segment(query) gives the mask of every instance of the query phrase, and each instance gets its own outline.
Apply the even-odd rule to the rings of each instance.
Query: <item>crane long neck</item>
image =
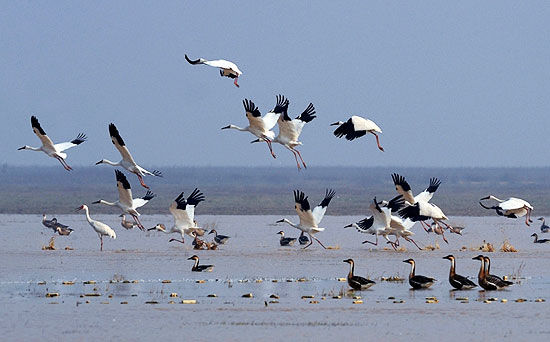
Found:
[[[300,229],[299,225],[295,224],[287,219],[284,219],[284,223],[285,222],[291,226],[296,228],[299,229]]]
[[[34,151],[42,151],[42,147],[37,147],[25,146],[25,148],[23,149]]]
[[[85,213],[87,221],[91,224],[93,221],[90,216],[89,213],[89,209],[86,207],[82,208],[85,210]]]
[[[104,200],[100,200],[99,203],[110,206],[117,206],[117,204],[113,202],[109,202]]]
[[[121,161],[117,162],[115,162],[105,159],[103,159],[102,162],[103,163],[114,166],[118,166],[121,165]]]

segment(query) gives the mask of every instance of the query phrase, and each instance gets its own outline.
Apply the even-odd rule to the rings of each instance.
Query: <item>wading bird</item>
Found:
[[[42,128],[38,120],[35,116],[31,116],[31,125],[34,132],[41,141],[43,146],[39,147],[33,147],[26,145],[22,147],[18,148],[18,150],[22,150],[41,151],[50,157],[55,158],[61,163],[64,168],[68,171],[73,170],[66,162],[67,154],[63,151],[65,151],[84,142],[87,138],[85,134],[81,133],[72,141],[55,144],[50,139]]]
[[[485,290],[499,290],[504,288],[513,284],[512,282],[502,280],[501,278],[490,274],[487,270],[487,262],[486,264],[487,259],[483,255],[479,255],[471,259],[475,260],[479,260],[481,262],[480,269],[478,275],[478,284]]]
[[[325,196],[321,203],[312,210],[309,203],[308,198],[301,190],[294,190],[295,208],[300,220],[300,224],[295,224],[285,218],[276,222],[279,223],[284,222],[295,228],[307,234],[311,240],[310,243],[302,248],[304,249],[312,245],[315,239],[323,248],[327,249],[313,234],[326,230],[324,228],[320,228],[319,225],[323,218],[329,204],[336,193],[332,190],[326,189]]]
[[[184,244],[184,235],[186,234],[190,236],[194,233],[199,236],[203,236],[205,231],[197,226],[194,220],[194,212],[197,205],[201,202],[205,200],[204,194],[195,188],[191,194],[185,200],[183,191],[172,203],[169,208],[169,210],[174,219],[174,223],[170,230],[167,230],[163,224],[158,224],[154,227],[147,230],[156,230],[160,231],[166,234],[179,233],[181,236],[181,240],[174,239],[170,239],[169,242],[175,241]]]
[[[445,259],[450,260],[451,263],[449,275],[449,282],[451,286],[458,290],[464,290],[471,289],[476,287],[475,283],[463,276],[456,274],[455,269],[455,257],[452,255],[448,255],[442,258]]]
[[[480,199],[479,203],[483,208],[488,209],[494,209],[499,216],[503,216],[509,218],[517,218],[521,217],[526,216],[525,224],[529,226],[532,221],[530,217],[533,207],[530,203],[524,200],[519,198],[511,197],[506,200],[502,200],[492,195],[488,196]],[[481,201],[490,199],[499,202],[498,205],[489,207],[484,205]]]
[[[281,95],[277,95],[278,103],[280,98],[285,103],[284,110],[282,114],[277,121],[279,129],[279,133],[273,141],[282,145],[294,154],[296,161],[298,170],[302,169],[301,168],[298,158],[299,157],[305,169],[307,166],[302,157],[300,151],[295,148],[303,144],[298,140],[303,128],[305,124],[311,122],[315,117],[315,108],[311,102],[306,109],[298,116],[294,119],[290,118],[287,111],[288,105],[288,100]],[[259,138],[253,142],[260,142]]]
[[[225,235],[218,234],[216,230],[214,229],[213,229],[207,234],[215,234],[214,239],[215,242],[219,244],[224,244],[228,241],[230,237]]]
[[[89,210],[87,206],[83,204],[80,207],[76,209],[76,211],[83,210],[85,211],[86,218],[89,224],[94,230],[98,235],[100,239],[100,251],[102,251],[103,245],[103,236],[107,236],[113,239],[116,239],[116,234],[113,229],[106,224],[92,219],[89,214]]]
[[[265,141],[267,144],[271,154],[275,159],[276,157],[272,149],[272,141],[275,137],[275,133],[271,130],[275,125],[279,117],[284,110],[285,106],[289,106],[287,102],[282,101],[280,97],[277,97],[277,103],[274,109],[266,114],[264,117],[261,117],[261,113],[256,105],[252,101],[247,99],[243,100],[243,104],[245,109],[245,114],[249,122],[249,125],[243,128],[231,124],[220,129],[233,129],[241,131],[247,131],[254,135],[261,141]],[[250,143],[257,142],[255,140]]]
[[[191,60],[186,54],[185,58],[191,65],[198,65],[202,64],[218,68],[220,69],[220,76],[224,77],[233,78],[234,80],[234,86],[239,87],[238,83],[238,78],[242,73],[237,66],[237,65],[232,62],[223,59],[217,60],[211,60],[211,61],[201,58],[195,60]]]
[[[280,245],[283,246],[293,246],[297,239],[296,238],[286,237],[284,235],[284,231],[280,230],[277,234],[280,234],[281,236],[280,241]]]
[[[447,228],[451,228],[451,226],[443,221],[448,219],[439,207],[434,204],[423,201],[419,201],[414,204],[404,207],[403,209],[399,210],[398,214],[405,219],[409,219],[414,222],[421,221],[421,223],[429,219],[433,220],[435,225],[442,229],[441,224],[444,224]],[[429,230],[425,228],[426,232]],[[443,239],[447,242],[445,238]]]
[[[365,277],[355,276],[354,273],[354,262],[352,258],[344,260],[342,261],[350,264],[350,270],[347,277],[347,281],[349,286],[355,290],[365,290],[369,288],[375,284],[375,282],[369,279],[363,278]]]
[[[423,289],[428,288],[433,285],[433,284],[436,280],[433,278],[428,277],[420,275],[415,275],[415,261],[412,259],[408,259],[403,261],[403,262],[408,263],[411,265],[411,270],[409,276],[409,283],[413,289]]]
[[[139,180],[141,185],[149,190],[149,187],[144,183],[143,176],[148,175],[153,176],[162,177],[162,173],[158,170],[154,170],[151,172],[145,169],[140,166],[135,162],[119,132],[115,125],[112,122],[109,126],[109,132],[112,142],[121,155],[123,159],[118,162],[113,162],[104,158],[95,164],[106,164],[114,166],[119,166],[136,175]]]
[[[382,151],[385,151],[380,144],[379,139],[378,133],[382,133],[382,130],[373,121],[357,116],[353,116],[345,122],[341,121],[336,122],[330,125],[333,126],[339,126],[333,133],[336,137],[340,138],[343,136],[350,141],[363,136],[369,132],[375,136],[378,148]]]
[[[192,266],[192,271],[197,272],[211,272],[213,269],[214,265],[199,265],[199,257],[196,255],[194,255],[187,259],[188,260],[194,260],[195,262],[193,268]]]
[[[117,207],[124,213],[131,215],[140,229],[145,230],[139,219],[140,214],[137,209],[148,203],[151,199],[157,196],[148,190],[144,197],[132,199],[132,194],[131,187],[124,174],[120,170],[115,170],[117,184],[117,188],[119,193],[119,199],[115,202],[109,202],[101,199],[92,203],[95,204],[103,204],[109,206],[113,206]]]

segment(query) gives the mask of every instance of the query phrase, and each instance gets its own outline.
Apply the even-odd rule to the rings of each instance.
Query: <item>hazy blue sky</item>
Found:
[[[397,1],[375,1],[136,1],[1,1],[0,24],[0,163],[53,165],[59,162],[36,152],[15,150],[22,145],[39,145],[30,127],[30,116],[33,112],[56,143],[72,139],[82,130],[90,137],[87,142],[69,152],[70,165],[90,165],[103,158],[120,160],[109,139],[107,125],[114,121],[139,164],[149,167],[172,165],[233,165],[294,166],[294,156],[278,144],[276,161],[270,157],[265,144],[249,144],[253,137],[247,133],[219,129],[228,124],[247,125],[241,100],[251,98],[264,113],[275,105],[275,94],[284,94],[291,100],[290,113],[297,115],[312,101],[319,117],[304,128],[301,150],[310,167],[318,165],[387,166],[550,166],[550,2],[544,1]],[[382,129],[381,142],[387,152],[378,152],[373,135],[351,142],[335,138],[328,124],[355,114],[373,119]],[[204,66],[192,67],[183,59],[186,52],[192,57],[223,58],[236,62],[243,72],[238,90],[229,79],[220,77],[217,70]]]

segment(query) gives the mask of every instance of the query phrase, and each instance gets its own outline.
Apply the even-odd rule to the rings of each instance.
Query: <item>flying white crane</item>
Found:
[[[79,133],[77,137],[73,141],[54,144],[42,128],[38,120],[35,116],[31,116],[31,125],[34,132],[41,141],[43,146],[39,147],[33,147],[26,145],[22,147],[18,148],[18,150],[22,150],[41,151],[49,156],[58,160],[67,171],[71,171],[72,169],[66,162],[67,154],[63,151],[65,151],[84,142],[87,138],[85,134]]]
[[[350,141],[363,136],[367,133],[371,133],[375,136],[378,148],[382,151],[385,151],[380,144],[379,139],[378,133],[382,133],[382,131],[378,125],[372,121],[368,119],[363,118],[359,116],[353,116],[345,122],[341,121],[336,122],[330,125],[333,126],[338,125],[339,127],[334,131],[334,135],[339,138],[345,135],[345,138]]]
[[[313,239],[317,241],[323,248],[327,249],[313,234],[326,230],[324,228],[320,228],[319,225],[325,213],[330,202],[335,194],[334,190],[326,189],[325,196],[321,203],[312,210],[309,203],[308,198],[301,190],[294,190],[295,208],[300,220],[299,224],[292,223],[292,222],[285,218],[276,222],[280,223],[284,222],[297,229],[308,234],[311,240],[309,244],[302,248],[305,249],[313,244]]]
[[[195,65],[204,64],[210,66],[215,67],[220,69],[220,76],[225,77],[234,78],[234,86],[239,87],[238,83],[238,78],[242,73],[237,66],[237,65],[232,62],[223,59],[217,60],[208,60],[201,58],[194,60],[188,59],[190,58],[185,54],[185,58],[190,64]]]
[[[85,211],[86,218],[89,224],[94,230],[98,235],[100,239],[100,251],[102,251],[103,243],[103,236],[107,236],[113,239],[116,239],[116,234],[113,229],[106,224],[96,220],[91,219],[89,214],[89,210],[87,206],[83,204],[80,207],[76,209],[76,211],[83,210]]]
[[[109,126],[109,131],[112,142],[122,156],[122,160],[118,162],[113,162],[107,159],[103,159],[96,163],[96,165],[104,163],[109,165],[122,167],[128,171],[135,174],[138,178],[142,186],[148,189],[150,188],[144,183],[143,176],[148,175],[162,177],[162,173],[158,170],[154,170],[151,172],[143,168],[136,163],[133,158],[126,146],[124,141],[120,135],[118,130],[112,122]]]
[[[119,194],[119,199],[115,202],[109,202],[101,199],[92,203],[95,204],[101,204],[118,207],[122,212],[131,215],[141,230],[145,230],[139,219],[140,213],[136,210],[143,206],[156,196],[155,194],[148,190],[145,197],[132,199],[132,194],[131,187],[124,174],[120,170],[115,170],[115,172],[117,183],[117,187]]]
[[[448,224],[443,221],[448,219],[443,212],[437,205],[423,201],[417,201],[415,204],[407,206],[402,209],[397,213],[403,218],[412,220],[414,222],[420,221],[422,222],[431,218],[437,226],[438,225],[442,229],[441,224],[443,224],[448,228],[453,228]]]
[[[174,225],[168,231],[163,224],[158,224],[154,227],[147,230],[157,230],[167,234],[177,233],[181,234],[181,241],[176,239],[170,239],[170,242],[173,241],[184,243],[184,233],[190,236],[194,233],[199,236],[204,235],[204,230],[198,227],[194,219],[194,212],[197,205],[201,202],[205,200],[204,194],[195,188],[191,194],[185,200],[183,191],[170,205],[169,210],[174,219]]]
[[[266,142],[273,158],[277,158],[276,157],[272,149],[272,141],[275,137],[275,133],[271,130],[275,125],[279,117],[284,110],[285,103],[278,97],[276,106],[273,110],[269,112],[263,117],[261,117],[261,113],[256,105],[252,101],[247,99],[243,100],[246,116],[249,122],[249,126],[242,128],[231,124],[220,129],[235,129],[241,131],[248,131],[262,141]]]
[[[533,207],[530,203],[524,200],[519,198],[511,197],[506,200],[502,200],[490,194],[489,196],[482,198],[479,203],[483,208],[488,209],[494,209],[498,215],[510,218],[517,218],[521,217],[526,216],[525,224],[529,226],[532,221],[530,217]],[[498,205],[489,207],[484,205],[481,201],[490,199],[494,200],[500,203]]]
[[[281,100],[284,104],[284,109],[282,114],[277,121],[279,129],[279,133],[273,141],[282,145],[293,153],[295,157],[298,169],[301,169],[298,159],[298,155],[305,169],[307,167],[300,153],[300,151],[295,148],[303,144],[298,140],[303,128],[305,124],[310,122],[316,117],[315,112],[315,108],[311,102],[306,109],[298,116],[294,119],[290,118],[287,111],[289,102],[284,96],[278,94],[277,99],[278,104]],[[252,142],[260,142],[260,139],[258,139]]]

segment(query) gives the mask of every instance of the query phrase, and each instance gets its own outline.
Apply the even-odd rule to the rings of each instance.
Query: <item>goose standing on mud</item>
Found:
[[[278,119],[285,109],[285,105],[288,106],[288,102],[282,101],[281,98],[277,97],[277,103],[274,109],[262,117],[258,108],[252,101],[247,99],[243,100],[243,104],[245,109],[245,114],[249,122],[249,125],[243,128],[231,124],[221,128],[222,130],[227,129],[234,129],[240,131],[247,131],[255,136],[261,141],[265,141],[267,144],[273,158],[277,158],[272,149],[272,141],[275,137],[275,134],[272,130]],[[255,140],[250,143],[257,142]]]
[[[517,218],[521,217],[526,216],[525,223],[528,227],[532,221],[530,217],[533,207],[530,203],[524,200],[519,198],[511,197],[506,200],[502,200],[492,195],[490,195],[483,198],[481,198],[479,203],[482,207],[489,210],[494,209],[499,216],[503,216],[509,218]],[[494,200],[500,203],[495,206],[489,207],[480,202],[484,200]]]
[[[310,243],[302,248],[304,249],[312,245],[314,240],[318,242],[323,248],[327,249],[313,234],[326,230],[324,228],[320,228],[319,225],[323,218],[330,202],[335,195],[334,190],[326,189],[325,196],[321,203],[312,210],[309,203],[308,198],[301,190],[294,190],[295,208],[300,220],[299,224],[292,223],[292,222],[285,218],[276,222],[280,223],[284,222],[297,229],[307,234],[311,240]]]
[[[186,54],[185,58],[191,65],[198,65],[202,64],[218,68],[220,69],[220,76],[224,77],[233,78],[234,80],[234,85],[239,88],[238,81],[238,77],[243,74],[239,69],[235,63],[223,59],[217,60],[208,60],[201,58],[195,60],[191,60]]]
[[[194,272],[210,272],[213,270],[214,266],[215,265],[199,265],[199,257],[196,255],[194,255],[190,257],[186,260],[194,260],[195,262],[191,270]]]
[[[343,136],[350,141],[363,136],[369,132],[375,136],[378,148],[382,151],[385,151],[380,144],[379,139],[378,133],[382,133],[382,131],[378,125],[372,121],[359,116],[353,116],[345,122],[341,121],[336,122],[330,125],[333,126],[339,126],[333,133],[336,137],[340,138]]]
[[[303,128],[305,124],[311,122],[315,117],[315,108],[311,102],[306,109],[298,116],[294,119],[290,118],[287,111],[288,107],[288,99],[285,99],[282,95],[278,95],[277,100],[281,97],[281,101],[285,103],[283,112],[280,116],[277,121],[279,129],[279,133],[273,141],[282,145],[294,154],[298,170],[302,169],[301,168],[298,158],[299,157],[304,168],[308,168],[302,157],[300,151],[295,148],[303,144],[298,140]],[[253,142],[260,142],[259,138]]]
[[[107,159],[103,159],[96,163],[96,165],[104,163],[110,165],[115,166],[119,166],[136,175],[139,180],[141,185],[149,190],[149,188],[144,182],[143,177],[146,175],[162,177],[162,173],[158,170],[154,170],[151,172],[145,169],[140,166],[135,162],[119,132],[115,125],[112,122],[109,126],[109,132],[112,142],[121,155],[123,159],[118,162],[113,162]]]
[[[34,133],[35,133],[42,143],[42,147],[33,147],[26,145],[22,147],[18,148],[18,150],[24,150],[39,151],[43,152],[50,157],[57,159],[67,171],[71,171],[73,169],[66,162],[67,154],[63,151],[65,151],[84,142],[87,138],[85,134],[81,133],[73,140],[69,142],[65,142],[56,144],[50,139],[42,128],[38,120],[35,116],[31,116],[31,125]]]
[[[169,242],[175,241],[184,244],[184,235],[186,234],[190,236],[194,233],[199,236],[204,235],[204,230],[196,226],[194,219],[194,212],[197,205],[201,202],[205,200],[204,194],[195,188],[191,194],[185,200],[183,192],[173,201],[169,208],[169,210],[174,219],[174,223],[170,230],[167,230],[163,224],[158,224],[154,227],[147,230],[156,230],[160,231],[166,234],[179,233],[181,236],[181,240],[174,239],[170,239]]]
[[[413,289],[424,289],[428,288],[433,285],[433,284],[436,280],[436,279],[420,275],[415,275],[415,261],[412,259],[409,259],[402,261],[411,265],[411,270],[409,276],[409,283]]]
[[[363,278],[365,277],[355,276],[354,273],[354,262],[352,258],[344,260],[342,261],[350,264],[350,270],[347,277],[347,281],[349,286],[355,290],[365,290],[369,288],[375,284],[375,282],[369,279]]]
[[[143,206],[156,196],[153,192],[148,191],[144,197],[132,199],[132,194],[131,187],[124,174],[120,170],[115,170],[117,184],[117,188],[119,193],[119,199],[115,202],[109,202],[101,199],[92,203],[95,204],[101,204],[118,207],[122,212],[131,215],[140,229],[145,230],[139,219],[140,213],[136,210]]]
[[[83,210],[85,211],[86,218],[89,224],[94,230],[98,235],[100,239],[100,251],[102,251],[103,245],[103,236],[107,236],[113,239],[116,239],[116,234],[112,228],[106,224],[96,220],[91,219],[89,214],[89,210],[87,206],[83,204],[78,209],[77,207],[76,211]]]
[[[455,269],[455,257],[452,255],[448,255],[442,258],[445,259],[450,260],[451,263],[449,275],[449,282],[451,286],[458,290],[467,290],[476,287],[475,283],[463,276],[456,274]]]
[[[280,234],[281,236],[280,241],[280,245],[283,246],[293,246],[297,239],[296,238],[286,237],[284,235],[284,231],[280,231],[276,234]]]
[[[546,225],[545,222],[545,218],[543,217],[538,218],[538,220],[542,221],[542,223],[540,229],[541,233],[546,233],[550,232],[550,226]]]
[[[538,234],[534,233],[530,236],[535,238],[533,242],[537,244],[549,243],[550,241],[550,239],[538,239]]]

